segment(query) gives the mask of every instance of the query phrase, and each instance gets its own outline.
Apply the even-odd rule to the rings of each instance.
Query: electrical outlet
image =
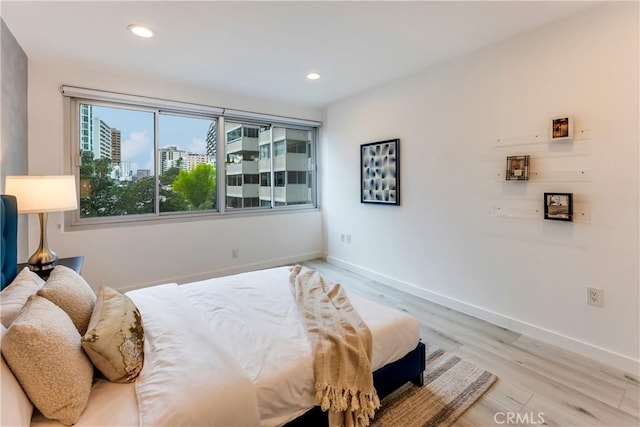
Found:
[[[233,250],[232,248],[232,254],[231,252],[232,259],[240,258],[239,257],[239,250],[238,248],[234,248]]]
[[[351,244],[351,236],[352,235],[348,234],[346,236],[346,242],[347,244]]]
[[[603,289],[587,287],[587,304],[602,307],[604,302],[603,299]]]
[[[345,234],[341,234],[340,237],[340,241],[344,243],[345,241]]]

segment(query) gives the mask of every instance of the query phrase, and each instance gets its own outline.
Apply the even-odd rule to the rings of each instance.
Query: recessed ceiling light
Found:
[[[310,73],[305,77],[310,80],[316,80],[320,78],[320,75],[317,73]]]
[[[151,29],[148,27],[141,25],[133,24],[128,26],[128,29],[134,34],[140,37],[146,38],[150,38],[154,36],[155,32]]]

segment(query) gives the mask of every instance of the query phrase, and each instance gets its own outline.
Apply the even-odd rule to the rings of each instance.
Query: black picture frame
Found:
[[[400,205],[400,166],[399,139],[391,139],[383,141],[361,144],[360,149],[360,183],[361,203],[368,203],[392,205]]]
[[[505,179],[508,181],[514,180],[516,181],[529,180],[529,165],[530,155],[523,155],[521,156],[507,156],[507,161]]]
[[[573,193],[550,193],[544,192],[544,219],[549,220],[567,221],[571,222],[573,219]]]

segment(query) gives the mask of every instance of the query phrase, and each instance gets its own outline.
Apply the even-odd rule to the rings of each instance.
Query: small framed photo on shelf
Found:
[[[572,221],[573,217],[573,193],[544,193],[544,218],[549,220]]]
[[[572,117],[559,117],[551,120],[550,136],[550,140],[554,141],[561,140],[572,140],[574,136],[573,121]]]
[[[506,180],[529,180],[529,163],[530,155],[525,155],[523,156],[507,156],[506,176]]]
[[[361,159],[361,203],[370,203],[394,205],[400,205],[399,190],[399,139],[393,139],[391,140],[362,144],[360,149]]]

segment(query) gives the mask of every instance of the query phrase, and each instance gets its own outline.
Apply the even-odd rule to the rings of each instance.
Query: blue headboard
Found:
[[[15,196],[5,195],[0,195],[0,228],[1,232],[0,263],[0,290],[9,284],[15,277],[17,273],[17,229],[18,223],[17,202]]]

